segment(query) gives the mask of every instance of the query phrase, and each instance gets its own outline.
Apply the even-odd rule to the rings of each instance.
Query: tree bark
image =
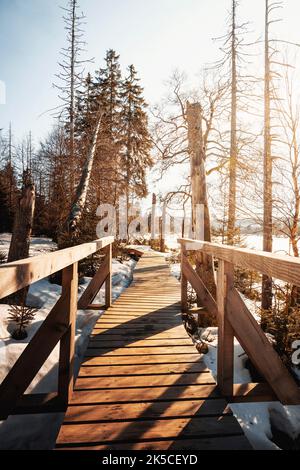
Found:
[[[11,262],[23,259],[28,258],[29,254],[30,239],[32,231],[35,205],[35,187],[32,181],[31,175],[29,170],[23,172],[23,184],[21,196],[19,199],[16,212],[13,231],[8,256],[8,262]],[[18,305],[24,304],[25,305],[28,288],[25,288],[13,294],[6,299],[6,303],[10,303]]]
[[[192,220],[193,238],[197,239],[202,239],[207,242],[211,242],[211,233],[210,218],[207,195],[206,175],[205,166],[205,158],[203,146],[202,123],[202,109],[200,103],[187,104],[187,111],[188,135],[191,172],[192,204]],[[212,257],[204,254],[199,254],[197,258],[196,267],[197,272],[201,277],[210,291],[215,297],[215,281],[214,277]]]
[[[94,159],[96,150],[98,137],[101,125],[102,114],[101,112],[97,121],[92,140],[85,163],[83,167],[80,181],[77,188],[75,198],[72,205],[71,209],[66,221],[63,226],[58,237],[58,244],[60,248],[64,245],[66,236],[70,238],[70,237],[78,228],[78,224],[82,217],[86,202],[89,186]]]
[[[271,144],[270,101],[271,101],[270,94],[271,75],[270,66],[269,35],[269,0],[266,0],[265,29],[265,82],[264,103],[265,107],[264,116],[264,204],[263,227],[263,251],[272,252],[272,165]],[[262,281],[262,309],[267,310],[271,309],[272,305],[272,279],[264,274]]]
[[[229,171],[229,190],[228,213],[227,238],[227,242],[230,246],[234,243],[234,239],[236,226],[236,189],[237,167],[237,53],[236,46],[237,48],[236,39],[236,7],[237,5],[236,0],[232,0],[232,10],[231,55],[231,68],[232,66],[231,75],[231,135]]]

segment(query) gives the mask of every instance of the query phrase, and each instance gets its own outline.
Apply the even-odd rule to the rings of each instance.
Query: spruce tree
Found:
[[[146,111],[147,105],[143,96],[143,89],[140,85],[137,77],[137,73],[133,65],[129,65],[129,74],[122,84],[121,91],[122,106],[121,117],[122,171],[124,176],[127,201],[128,206],[130,201],[130,196],[146,197],[147,193],[146,174],[147,168],[151,167],[153,162],[150,155],[151,143],[148,127],[148,119]]]
[[[121,89],[122,81],[121,70],[119,62],[119,57],[114,50],[108,50],[105,59],[106,66],[98,71],[92,93],[93,101],[97,103],[103,113],[101,131],[96,158],[95,173],[94,173],[101,188],[100,200],[97,202],[109,202],[115,205],[118,198],[122,191],[122,178],[120,174],[121,150],[120,134],[121,112]]]

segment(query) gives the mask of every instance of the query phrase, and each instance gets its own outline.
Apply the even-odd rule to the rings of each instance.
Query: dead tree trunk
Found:
[[[162,215],[160,219],[159,229],[160,235],[160,252],[164,253],[166,249],[166,243],[165,245],[166,239],[167,219],[167,212],[166,203],[164,202],[162,211]]]
[[[101,127],[102,113],[97,120],[92,140],[85,163],[83,167],[80,181],[77,188],[75,198],[71,207],[70,212],[62,228],[58,237],[58,245],[60,249],[66,244],[66,237],[70,242],[73,235],[78,229],[78,225],[82,217],[86,202],[92,170],[99,132]]]
[[[264,113],[264,204],[263,227],[263,251],[272,252],[272,166],[271,143],[271,116],[270,118],[271,108],[270,88],[271,82],[270,57],[269,42],[269,17],[270,9],[268,0],[266,0],[265,27],[265,80],[264,103],[265,110]],[[263,275],[262,284],[262,309],[267,310],[272,307],[272,279],[265,275]]]
[[[187,104],[187,113],[188,133],[189,149],[191,168],[192,207],[192,221],[193,237],[202,239],[207,242],[211,242],[211,236],[210,217],[208,205],[205,164],[205,158],[203,146],[202,125],[202,109],[200,103]],[[212,257],[204,254],[198,254],[196,270],[214,296],[215,294],[215,284]]]
[[[32,181],[30,170],[23,171],[23,183],[22,192],[17,205],[12,236],[8,256],[8,263],[22,259],[28,258],[29,254],[30,239],[32,231],[35,203],[35,187]],[[25,305],[28,288],[25,288],[8,297],[4,302],[19,305],[23,304]]]
[[[237,5],[236,0],[233,0],[232,5],[232,20],[231,43],[231,137],[230,150],[229,173],[229,190],[228,213],[227,236],[227,243],[231,246],[234,242],[234,238],[236,226],[236,189],[237,167],[237,48],[236,25],[236,7]]]
[[[153,193],[152,196],[152,200],[151,219],[151,235],[150,246],[153,248],[155,245],[156,234],[157,230],[156,223],[156,210],[157,198],[155,193]]]

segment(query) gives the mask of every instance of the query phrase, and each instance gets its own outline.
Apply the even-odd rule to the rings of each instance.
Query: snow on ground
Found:
[[[32,237],[30,245],[30,251],[29,256],[36,256],[47,252],[56,250],[57,246],[52,240],[48,238],[38,237]],[[8,254],[11,237],[11,233],[0,233],[0,252]]]
[[[30,286],[27,302],[39,309],[32,324],[28,327],[28,337],[22,341],[16,341],[9,336],[12,328],[7,319],[7,305],[0,305],[0,384],[38,329],[61,294],[61,286],[51,284],[47,279],[43,279]],[[0,422],[0,449],[21,449],[25,450],[52,449],[63,418],[63,413],[53,413],[49,414],[10,416],[6,421]],[[76,325],[75,352],[75,372],[77,375],[88,341],[89,335],[102,312],[86,310],[78,310]],[[57,367],[59,351],[58,345],[53,351],[29,387],[27,392],[42,393],[55,392],[57,388]],[[112,291],[113,299],[117,298],[130,283],[132,279],[132,275],[136,262],[131,259],[122,263],[113,259],[112,268],[113,272],[112,283]],[[55,245],[49,239],[33,239],[33,244],[31,248],[31,256],[55,249]],[[0,252],[3,246],[8,252],[9,237],[0,235]],[[85,277],[79,287],[79,296],[83,292],[91,279]],[[104,286],[95,299],[95,303],[104,303]]]
[[[266,402],[262,403],[230,404],[232,411],[238,420],[246,435],[255,450],[274,450],[279,448],[272,440],[271,422],[278,429],[287,434],[290,438],[295,439],[300,435],[300,406],[284,406],[277,402]],[[207,366],[211,371],[215,379],[217,378],[217,340],[218,328],[206,328],[202,333],[201,338],[205,340],[209,346],[208,354],[204,355],[204,360]],[[252,382],[251,376],[245,366],[245,362],[247,357],[237,340],[235,338],[234,345],[234,383],[247,383]]]
[[[273,237],[273,252],[279,254],[288,254],[286,255],[292,254],[292,250],[288,238],[284,237]],[[243,234],[242,239],[247,248],[259,250],[263,250],[263,236],[259,234]],[[169,235],[166,240],[166,245],[169,249],[178,250],[180,245],[177,242],[177,236],[173,235]],[[221,243],[221,238],[217,237],[212,241],[219,243]]]
[[[292,254],[291,248],[290,246],[289,239],[285,237],[273,237],[273,251],[274,253],[287,255]],[[263,250],[263,239],[262,235],[246,235],[245,238],[245,242],[248,248],[253,249],[259,250]]]

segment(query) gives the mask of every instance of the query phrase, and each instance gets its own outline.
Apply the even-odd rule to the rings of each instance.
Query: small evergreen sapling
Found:
[[[15,340],[21,340],[25,339],[28,335],[26,329],[33,320],[38,309],[30,307],[23,305],[10,305],[8,310],[9,314],[8,318],[10,322],[13,322],[16,326],[11,335]]]

